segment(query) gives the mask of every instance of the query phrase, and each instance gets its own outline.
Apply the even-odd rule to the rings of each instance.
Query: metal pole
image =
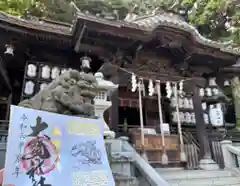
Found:
[[[182,133],[181,123],[180,119],[179,110],[179,104],[178,106],[179,101],[177,88],[177,83],[175,83],[174,86],[174,91],[176,102],[176,108],[177,116],[178,130],[180,141],[180,161],[182,162],[186,162],[186,155],[184,149],[184,145]]]
[[[166,165],[167,163],[168,165],[168,157],[166,153],[165,140],[165,138],[163,128],[163,121],[162,112],[161,97],[161,89],[160,82],[158,79],[156,82],[157,87],[158,99],[158,104],[159,114],[160,126],[161,136],[163,149],[162,160],[162,164]]]

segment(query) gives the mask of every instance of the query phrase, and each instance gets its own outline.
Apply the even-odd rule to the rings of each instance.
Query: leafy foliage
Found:
[[[76,11],[76,8],[73,8],[73,2],[79,9],[81,11],[110,19],[124,19],[128,13],[134,13],[138,15],[145,15],[157,10],[161,10],[174,12],[183,16],[187,22],[195,26],[199,31],[203,35],[214,40],[226,41],[230,44],[240,45],[240,0],[166,0],[72,0],[74,1],[68,0],[0,0],[0,10],[15,15],[24,15],[26,8],[31,15],[41,17],[45,17],[59,21],[71,22]]]
[[[33,0],[1,0],[0,3],[0,11],[4,12],[17,16],[22,16],[26,14],[27,10],[29,10],[29,13],[33,14],[34,16],[43,17],[46,10],[45,8],[46,8],[44,4],[40,2]]]
[[[10,0],[12,1],[7,0],[3,0],[1,1],[0,2],[0,10],[3,11],[7,12],[7,13],[15,15],[22,15],[24,12],[25,8],[27,8],[31,5],[27,4],[31,2],[30,1],[26,1]]]

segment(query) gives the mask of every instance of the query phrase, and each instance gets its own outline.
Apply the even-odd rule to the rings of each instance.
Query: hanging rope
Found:
[[[129,74],[129,75],[136,74],[138,78],[138,79],[149,80],[152,78],[148,78],[141,76],[140,76],[135,73],[124,68],[118,66],[118,65],[110,64],[120,70]],[[197,78],[187,78],[182,80],[176,81],[173,82],[182,82],[180,81],[184,82],[192,80]]]

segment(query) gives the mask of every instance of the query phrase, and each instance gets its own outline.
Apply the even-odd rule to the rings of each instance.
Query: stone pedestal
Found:
[[[99,72],[95,74],[95,75],[98,85],[98,91],[97,95],[94,100],[95,116],[98,116],[100,120],[102,120],[104,124],[104,137],[109,138],[115,138],[115,132],[110,130],[107,124],[104,119],[104,113],[112,104],[112,102],[108,100],[108,96],[116,89],[118,88],[118,85],[112,83],[112,82],[104,80],[103,78],[103,74]]]
[[[103,102],[99,100],[95,100],[94,109],[95,107],[95,116],[99,117],[100,121],[101,119],[104,124],[104,137],[111,138],[115,138],[115,132],[111,131],[108,126],[104,119],[104,116],[103,115],[106,110],[111,106],[111,103],[108,103],[107,105],[107,103],[103,101]]]
[[[210,158],[208,159],[201,159],[199,162],[199,168],[205,170],[218,170],[219,168],[218,164]]]

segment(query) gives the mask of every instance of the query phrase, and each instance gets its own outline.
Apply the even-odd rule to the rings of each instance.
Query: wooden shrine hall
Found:
[[[174,14],[161,12],[127,21],[113,21],[81,13],[77,15],[72,25],[41,19],[23,19],[0,13],[0,73],[1,77],[0,88],[0,123],[5,123],[9,116],[9,104],[18,104],[20,100],[31,97],[44,87],[48,83],[67,68],[80,69],[80,58],[84,56],[91,58],[91,67],[93,72],[102,71],[106,79],[120,85],[118,90],[114,92],[110,98],[113,106],[105,112],[105,119],[109,126],[118,136],[123,135],[131,136],[134,144],[136,129],[140,127],[139,98],[138,91],[131,92],[132,85],[131,78],[133,73],[138,77],[144,78],[141,86],[143,122],[145,128],[157,131],[160,123],[159,119],[158,98],[156,94],[149,97],[148,80],[160,80],[163,122],[168,124],[170,129],[169,134],[166,138],[166,146],[169,150],[169,159],[175,160],[179,155],[179,132],[174,103],[174,97],[167,97],[168,82],[179,82],[184,79],[183,87],[185,94],[179,98],[178,105],[182,131],[185,136],[184,143],[195,143],[200,150],[200,157],[208,156],[210,152],[209,137],[211,133],[218,133],[219,129],[234,130],[236,121],[234,114],[229,116],[228,108],[234,113],[234,103],[224,95],[224,90],[229,88],[233,77],[238,76],[238,72],[223,70],[235,64],[240,54],[240,50],[231,46],[206,39],[192,26],[188,24],[180,17]],[[159,138],[153,135],[146,143],[153,144],[149,149],[153,151],[157,148],[161,150]],[[212,110],[221,114],[220,122],[212,124],[211,114]],[[41,77],[42,72],[47,68],[51,73],[51,77],[47,78]],[[36,75],[31,77],[27,76],[29,69],[35,69]],[[152,162],[158,162],[156,158],[152,157]],[[227,107],[222,108],[227,99]],[[5,124],[3,130],[7,129]],[[170,151],[175,151],[171,155]]]

